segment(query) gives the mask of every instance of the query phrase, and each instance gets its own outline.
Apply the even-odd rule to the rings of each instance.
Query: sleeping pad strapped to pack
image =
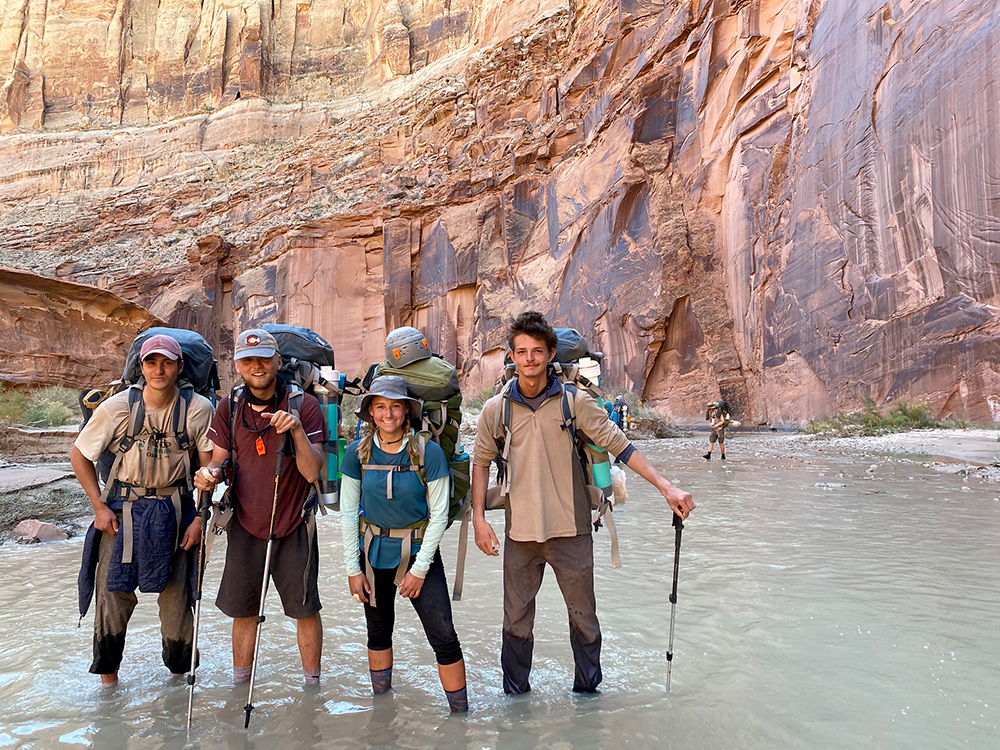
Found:
[[[345,375],[335,370],[335,360],[333,347],[317,333],[306,327],[291,325],[265,324],[260,327],[267,331],[275,338],[283,362],[278,374],[286,383],[295,384],[318,399],[327,430],[327,440],[322,447],[326,455],[319,482],[320,508],[323,513],[326,507],[339,511],[340,469],[347,442],[341,435],[342,413],[341,406],[345,387],[347,383]]]

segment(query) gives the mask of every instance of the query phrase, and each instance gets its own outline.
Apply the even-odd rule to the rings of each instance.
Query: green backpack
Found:
[[[462,416],[461,411],[462,397],[456,368],[439,356],[432,356],[398,368],[394,367],[387,362],[381,362],[371,367],[363,385],[366,389],[374,378],[383,375],[401,376],[406,382],[409,395],[423,402],[422,425],[413,425],[417,432],[427,432],[432,440],[440,445],[447,459],[451,481],[449,512],[449,526],[466,511],[471,483],[471,460],[464,448],[458,442]]]

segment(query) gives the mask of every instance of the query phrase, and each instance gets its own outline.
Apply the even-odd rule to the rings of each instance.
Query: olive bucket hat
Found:
[[[400,376],[383,375],[376,378],[372,381],[369,391],[363,398],[360,407],[355,411],[356,417],[369,423],[373,422],[370,412],[371,401],[374,397],[379,396],[392,400],[406,403],[408,407],[411,427],[419,429],[421,422],[422,401],[408,396],[406,381]]]

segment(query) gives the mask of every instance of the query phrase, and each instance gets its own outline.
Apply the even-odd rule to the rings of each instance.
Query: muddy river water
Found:
[[[292,624],[279,613],[278,597],[269,594],[251,726],[243,729],[246,687],[232,687],[228,620],[211,605],[221,572],[222,543],[216,545],[209,565],[192,733],[186,734],[187,684],[171,678],[160,663],[155,597],[141,597],[130,631],[119,688],[107,693],[89,673],[92,621],[77,629],[75,584],[82,542],[0,547],[0,747],[184,748],[606,748],[736,748],[747,750],[851,748],[1000,748],[1000,486],[934,470],[920,462],[824,449],[806,441],[783,438],[740,442],[731,441],[729,462],[703,461],[700,440],[651,441],[642,446],[659,467],[692,492],[699,507],[685,528],[682,545],[671,692],[665,690],[673,537],[662,499],[633,474],[628,501],[616,513],[625,567],[610,568],[606,532],[595,536],[598,605],[604,633],[602,693],[592,696],[574,695],[565,608],[550,571],[540,594],[532,694],[507,698],[500,688],[501,567],[471,549],[464,600],[454,608],[469,670],[470,714],[449,717],[425,636],[406,603],[398,603],[394,691],[373,700],[366,670],[363,615],[346,590],[336,518],[320,519],[324,635],[323,683],[318,690],[303,689]],[[442,546],[449,575],[453,572],[457,533],[453,527]]]

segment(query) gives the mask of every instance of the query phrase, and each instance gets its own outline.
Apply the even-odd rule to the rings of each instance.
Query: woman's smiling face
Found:
[[[373,421],[383,435],[393,437],[402,432],[409,408],[406,403],[402,401],[389,399],[381,396],[374,396],[368,408]]]

